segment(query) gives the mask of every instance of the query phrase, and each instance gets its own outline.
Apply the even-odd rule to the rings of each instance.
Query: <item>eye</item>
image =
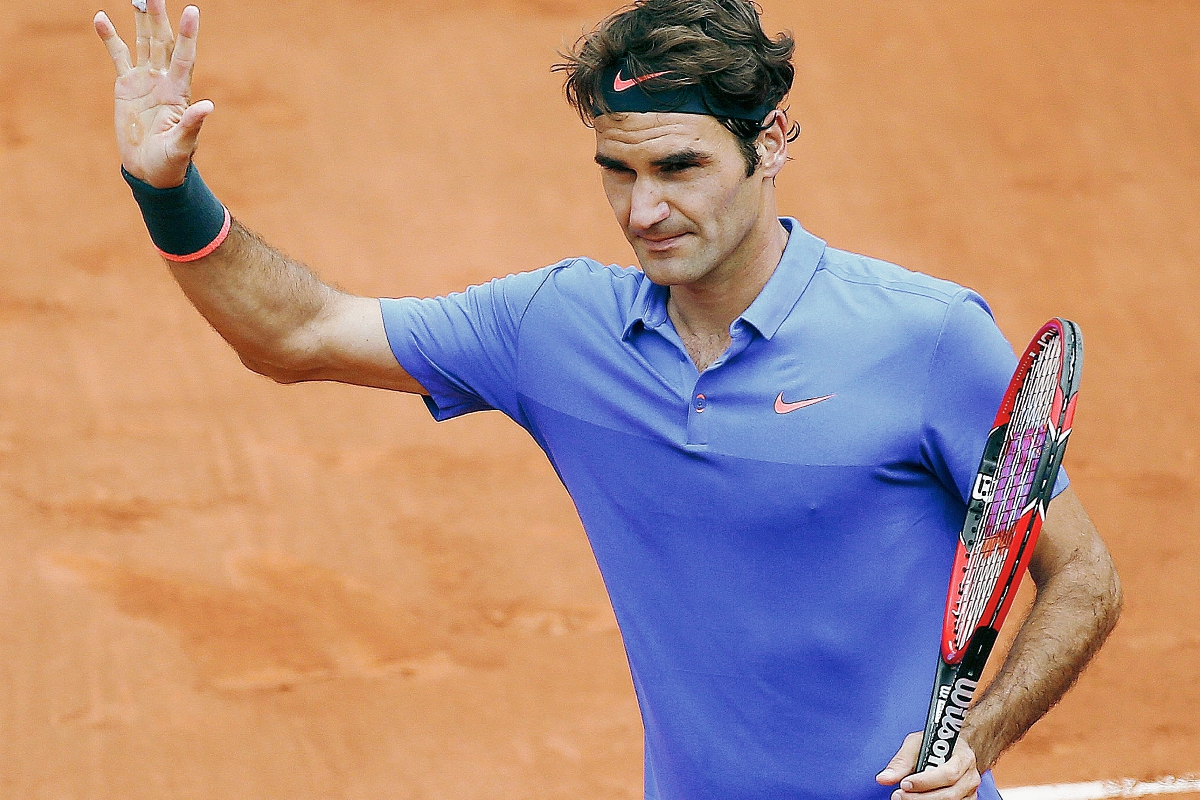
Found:
[[[681,173],[688,170],[696,168],[698,165],[694,163],[677,163],[665,165],[662,169],[663,172],[668,173]]]
[[[624,175],[633,175],[635,171],[630,168],[613,164],[600,164],[601,170],[610,173]]]

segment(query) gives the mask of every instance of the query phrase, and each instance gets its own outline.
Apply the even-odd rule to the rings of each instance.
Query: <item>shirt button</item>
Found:
[[[705,394],[697,394],[694,401],[694,407],[697,412],[703,412],[707,405]]]

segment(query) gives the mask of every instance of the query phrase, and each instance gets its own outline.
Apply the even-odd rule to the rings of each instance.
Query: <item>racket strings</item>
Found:
[[[1026,379],[1018,391],[998,461],[992,498],[986,502],[974,548],[968,555],[965,575],[960,583],[954,615],[955,650],[965,647],[984,613],[1007,559],[1016,524],[1027,509],[1033,474],[1037,469],[1049,430],[1049,418],[1061,371],[1062,353],[1061,337],[1056,336],[1044,343],[1031,364]]]

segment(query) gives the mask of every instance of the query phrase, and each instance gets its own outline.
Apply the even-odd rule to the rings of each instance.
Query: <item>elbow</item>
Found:
[[[292,358],[264,358],[238,351],[238,356],[245,367],[258,374],[266,377],[279,384],[285,385],[298,383],[313,379],[313,370],[298,359]]]
[[[1122,585],[1112,558],[1102,541],[1096,536],[1091,539],[1090,545],[1077,549],[1053,570],[1046,570],[1044,565],[1031,566],[1031,575],[1037,584],[1039,598],[1045,590],[1047,601],[1071,612],[1077,616],[1086,635],[1079,637],[1091,654],[1101,647],[1118,623],[1124,602]]]
[[[1086,591],[1094,619],[1093,625],[1095,648],[1099,648],[1117,625],[1123,608],[1124,600],[1122,586],[1115,567],[1108,552],[1104,548],[1086,569],[1086,576],[1080,576],[1080,589]]]
[[[1094,541],[1091,555],[1093,564],[1087,571],[1095,576],[1093,583],[1098,626],[1105,638],[1115,628],[1123,608],[1124,600],[1121,582],[1110,553],[1097,536]]]
[[[245,367],[280,384],[290,384],[322,379],[324,366],[328,358],[321,335],[310,327],[303,326],[278,334],[239,341],[229,340],[240,360]]]
[[[1124,601],[1123,591],[1120,579],[1110,559],[1109,564],[1109,577],[1107,589],[1104,596],[1103,608],[1104,608],[1105,635],[1111,632],[1118,622],[1123,609]]]

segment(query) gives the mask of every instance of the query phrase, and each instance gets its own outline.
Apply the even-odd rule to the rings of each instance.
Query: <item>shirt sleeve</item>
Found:
[[[946,487],[952,488],[966,504],[996,414],[1017,364],[1017,358],[1011,346],[997,327],[985,302],[979,295],[969,290],[962,290],[948,308],[930,366],[923,411],[922,454],[926,464]],[[1065,471],[1060,471],[1053,491],[1054,497],[1066,488],[1069,482]]]
[[[553,268],[549,268],[512,275],[468,288],[464,291],[434,298],[380,298],[380,303],[386,334],[395,359],[426,390],[425,402],[437,421],[476,411],[496,409],[520,421],[516,387],[516,373],[519,327],[526,308]]]

